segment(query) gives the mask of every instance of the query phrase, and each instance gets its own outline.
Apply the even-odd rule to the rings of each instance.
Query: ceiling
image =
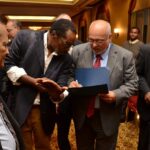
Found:
[[[39,0],[0,0],[0,2],[6,2],[21,3],[30,3],[34,4],[32,3],[43,4],[58,4],[69,5],[73,5],[79,1],[80,0],[41,0],[43,1]]]
[[[7,20],[7,16],[9,15],[22,16],[46,16],[51,17],[49,16],[55,17],[59,15],[61,13],[66,13],[70,15],[72,17],[76,15],[91,5],[95,4],[97,2],[101,0],[0,0],[0,16]],[[40,20],[36,19],[38,20],[19,20],[22,22],[23,26],[48,26],[52,23],[51,22],[49,19],[48,21]],[[54,20],[55,19],[51,20],[54,21]]]

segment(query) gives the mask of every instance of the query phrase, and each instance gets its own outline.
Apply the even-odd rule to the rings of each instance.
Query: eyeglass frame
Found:
[[[101,45],[108,40],[108,38],[104,39],[92,39],[88,38],[88,42],[92,44],[95,43],[98,45]]]
[[[109,38],[111,36],[107,35],[107,38],[105,35],[105,38],[101,39],[94,39],[88,38],[88,42],[92,44],[95,42],[97,45],[101,45],[105,43]]]

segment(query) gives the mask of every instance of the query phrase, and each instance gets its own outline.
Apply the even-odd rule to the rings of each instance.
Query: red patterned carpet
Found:
[[[138,124],[135,122],[127,122],[125,123],[121,123],[120,125],[118,139],[116,150],[137,150],[138,134]],[[71,145],[72,150],[77,150],[76,147],[75,141],[74,126],[72,121],[69,135],[69,138]],[[51,149],[54,150],[59,150],[58,148],[56,134],[57,136],[56,128],[55,126],[55,130],[52,137],[50,145],[51,145]]]

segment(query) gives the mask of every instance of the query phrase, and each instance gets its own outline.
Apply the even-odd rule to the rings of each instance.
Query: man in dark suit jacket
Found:
[[[3,100],[3,99],[0,95],[0,149],[2,150],[6,148],[8,149],[15,150],[24,150],[23,140],[22,139],[20,129],[18,124],[10,112],[8,108]],[[8,53],[8,49],[7,45],[8,41],[8,36],[6,28],[4,24],[0,23],[0,68],[3,68],[4,66],[4,60],[6,56]],[[8,132],[9,131],[11,132]]]
[[[109,90],[108,94],[99,94],[96,99],[96,101],[93,107],[95,107],[94,114],[89,117],[88,112],[89,103],[92,100],[88,97],[77,97],[79,98],[72,101],[73,112],[73,116],[75,124],[76,132],[77,146],[78,150],[84,150],[82,149],[91,150],[115,150],[116,142],[117,140],[118,130],[121,114],[122,103],[128,99],[132,95],[137,91],[138,84],[138,80],[135,67],[134,60],[132,53],[128,51],[123,48],[111,43],[111,28],[109,23],[103,20],[96,20],[91,23],[89,30],[89,42],[75,46],[72,52],[72,56],[77,68],[91,68],[95,62],[97,54],[101,55],[101,67],[108,67],[110,75],[110,81]],[[75,87],[79,84],[74,81],[69,85]],[[99,78],[96,75],[95,78]]]
[[[139,54],[137,58],[137,63],[136,65],[137,69],[137,73],[139,77],[139,93],[138,106],[138,110],[140,117],[140,128],[139,139],[138,150],[150,150],[150,45],[146,44],[148,45],[143,45],[140,50]]]
[[[67,86],[68,79],[72,71],[73,67],[73,62],[68,52],[69,48],[74,42],[76,35],[75,27],[69,20],[62,19],[53,23],[49,31],[47,32],[37,32],[26,30],[20,31],[14,40],[12,44],[10,49],[10,53],[6,59],[6,63],[5,61],[8,76],[13,83],[17,85],[18,84],[15,96],[16,104],[15,110],[14,114],[19,123],[21,127],[25,143],[26,149],[31,149],[32,145],[33,147],[32,134],[34,137],[35,143],[35,149],[49,150],[50,135],[52,134],[54,127],[56,114],[56,110],[55,105],[51,100],[55,99],[55,95],[47,94],[44,86],[38,82],[44,77],[48,78],[56,82],[61,86]]]
[[[59,104],[59,112],[57,114],[57,131],[58,129],[57,133],[58,145],[60,150],[71,150],[71,148],[70,143],[68,138],[69,132],[72,116],[72,111],[70,105],[70,101],[67,100],[69,99],[65,99],[62,103]],[[72,21],[71,17],[67,14],[65,13],[63,13],[59,15],[56,19],[57,20],[62,19],[66,19],[70,21]],[[73,44],[69,49],[69,54],[71,53],[73,46],[78,45],[76,44],[80,44],[78,40],[75,40]]]

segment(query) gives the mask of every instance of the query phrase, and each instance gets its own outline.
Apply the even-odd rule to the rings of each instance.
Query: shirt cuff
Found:
[[[16,66],[14,66],[10,68],[7,72],[8,77],[12,82],[14,85],[17,85],[17,80],[22,76],[27,74],[23,68],[20,68]]]
[[[65,99],[69,94],[69,93],[66,89],[63,93]]]

